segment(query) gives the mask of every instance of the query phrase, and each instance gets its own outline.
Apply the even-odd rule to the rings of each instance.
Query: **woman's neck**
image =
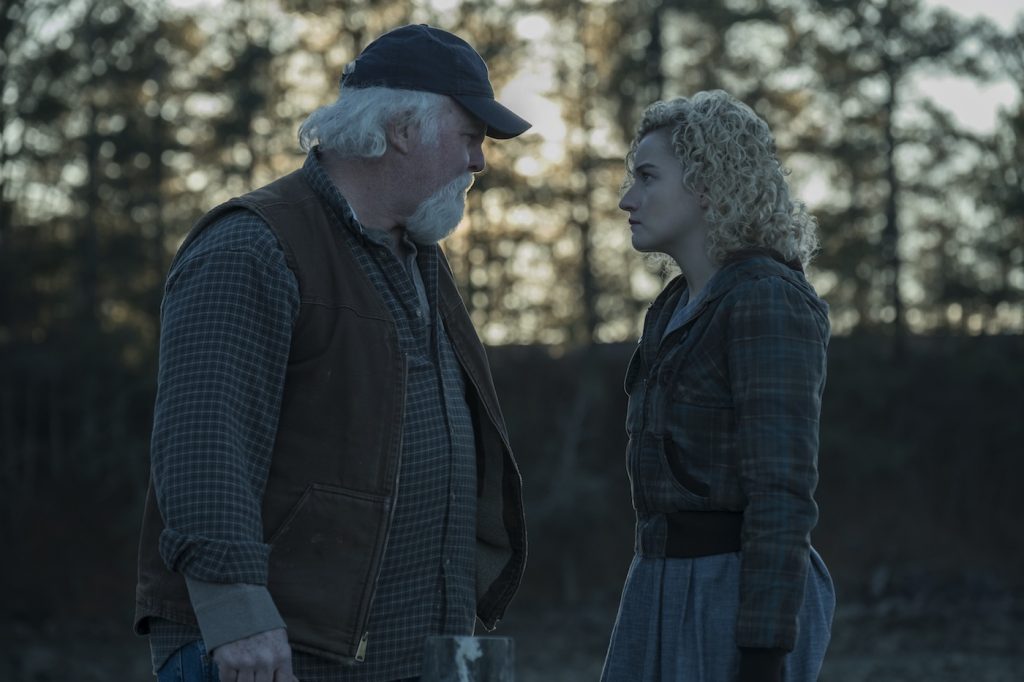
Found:
[[[718,270],[720,266],[713,262],[708,254],[706,243],[706,234],[697,234],[693,235],[699,239],[690,240],[693,242],[675,254],[669,254],[678,265],[687,282],[689,295],[689,300],[693,300]]]

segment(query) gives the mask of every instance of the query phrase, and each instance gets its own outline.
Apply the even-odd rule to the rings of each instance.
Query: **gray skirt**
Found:
[[[739,606],[740,552],[689,559],[662,558],[635,556],[626,579],[601,678],[605,682],[734,682],[739,672],[739,652],[735,637],[736,620]],[[794,650],[787,655],[784,665],[784,681],[789,682],[812,682],[817,680],[830,637],[835,600],[832,581],[820,556],[812,549],[803,605],[798,615],[798,634]]]

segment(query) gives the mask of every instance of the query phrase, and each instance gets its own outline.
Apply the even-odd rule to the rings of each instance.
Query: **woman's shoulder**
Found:
[[[767,255],[757,255],[738,261],[728,262],[721,268],[719,282],[720,295],[727,295],[731,298],[762,297],[774,298],[783,297],[791,297],[804,298],[824,303],[802,271]]]
[[[828,317],[828,305],[817,293],[802,272],[768,257],[755,257],[730,266],[733,270],[721,293],[721,305],[734,316],[749,318],[802,318],[813,319],[826,333],[829,326]]]

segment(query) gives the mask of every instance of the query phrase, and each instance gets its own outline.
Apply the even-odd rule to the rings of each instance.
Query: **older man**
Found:
[[[460,37],[423,25],[397,28],[372,42],[345,71],[338,101],[311,114],[299,132],[308,159],[300,170],[213,210],[195,224],[169,270],[162,310],[159,380],[152,445],[152,477],[141,537],[135,630],[150,637],[154,669],[160,680],[215,680],[226,682],[397,680],[419,675],[424,637],[435,634],[472,635],[477,616],[488,630],[501,618],[522,577],[526,546],[520,482],[485,356],[437,242],[458,226],[473,176],[484,169],[483,138],[514,138],[530,125],[495,101],[483,59]]]

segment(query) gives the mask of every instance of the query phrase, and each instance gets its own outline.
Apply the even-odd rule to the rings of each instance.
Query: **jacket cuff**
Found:
[[[740,667],[739,682],[782,682],[783,661],[788,652],[780,648],[768,648],[740,647]]]
[[[221,645],[274,629],[283,628],[285,624],[265,586],[237,583],[216,583],[203,581],[185,576],[190,598],[206,648],[211,652]]]

